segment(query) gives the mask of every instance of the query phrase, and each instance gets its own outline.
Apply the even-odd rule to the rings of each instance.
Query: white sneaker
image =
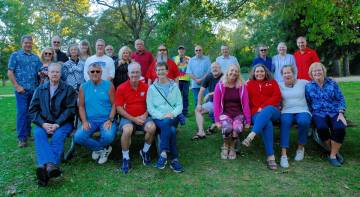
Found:
[[[280,166],[283,168],[288,168],[289,166],[288,160],[287,156],[281,156],[280,162]]]
[[[102,164],[106,163],[107,160],[110,153],[111,153],[112,149],[111,145],[110,147],[109,145],[108,148],[104,148],[101,152],[100,157],[98,161],[98,164]]]
[[[300,161],[304,159],[304,148],[302,149],[297,149],[295,158],[293,159],[296,161]]]
[[[92,159],[94,160],[98,160],[102,151],[103,150],[98,150],[100,151],[93,151],[92,154]]]

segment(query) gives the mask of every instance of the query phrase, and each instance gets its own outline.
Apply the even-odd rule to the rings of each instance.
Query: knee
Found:
[[[133,132],[133,125],[129,124],[127,124],[123,126],[122,131],[122,136],[127,138],[131,136]]]
[[[304,118],[297,120],[297,123],[299,127],[309,127],[311,123],[311,122],[310,118]]]
[[[154,123],[152,122],[150,122],[146,124],[144,129],[146,133],[151,134],[149,135],[154,135],[156,130],[156,127]]]
[[[85,142],[87,137],[86,136],[83,130],[81,129],[79,129],[79,131],[78,129],[74,135],[73,140],[74,138],[75,143],[81,144]]]

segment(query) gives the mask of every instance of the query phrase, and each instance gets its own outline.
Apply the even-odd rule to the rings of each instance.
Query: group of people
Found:
[[[322,141],[329,147],[330,153],[328,160],[332,166],[341,166],[344,158],[338,153],[345,136],[346,121],[344,117],[345,109],[345,100],[336,82],[326,76],[326,69],[313,49],[308,49],[305,37],[298,37],[297,42],[299,49],[294,55],[286,54],[286,46],[283,42],[278,45],[279,54],[270,59],[267,55],[267,47],[261,44],[257,49],[259,54],[254,60],[249,79],[245,82],[241,75],[239,63],[235,57],[230,55],[228,45],[221,46],[221,55],[212,64],[209,57],[204,55],[201,45],[195,46],[195,55],[191,58],[185,55],[186,48],[180,44],[177,56],[170,59],[166,45],[160,44],[155,58],[145,49],[143,41],[139,39],[134,42],[135,52],[126,46],[121,47],[117,57],[113,52],[113,47],[105,44],[104,39],[98,39],[95,44],[96,52],[92,57],[89,42],[85,40],[69,46],[66,54],[61,51],[61,38],[57,36],[52,37],[52,47],[46,47],[41,53],[41,59],[32,52],[33,38],[25,34],[21,40],[22,49],[13,53],[10,57],[8,67],[8,75],[15,88],[17,114],[16,119],[16,127],[19,147],[26,147],[28,138],[31,134],[31,121],[35,124],[34,132],[38,185],[47,186],[49,179],[61,175],[60,164],[66,138],[77,126],[74,122],[75,117],[79,117],[81,124],[77,129],[73,137],[75,143],[82,145],[92,151],[91,157],[100,164],[105,164],[112,149],[111,144],[119,130],[121,134],[122,162],[121,170],[125,175],[132,168],[129,153],[132,134],[139,129],[145,132],[144,145],[139,152],[143,165],[150,165],[151,161],[149,150],[154,140],[156,132],[160,133],[160,152],[155,167],[163,170],[169,160],[171,170],[175,172],[185,171],[180,163],[176,142],[177,126],[189,112],[189,89],[193,91],[195,107],[194,111],[198,130],[192,140],[204,139],[218,127],[221,131],[224,141],[220,154],[221,159],[236,159],[235,145],[244,129],[250,129],[248,136],[241,142],[245,146],[249,146],[256,135],[261,134],[264,144],[268,168],[273,170],[278,169],[273,148],[274,138],[273,121],[280,121],[280,139],[281,153],[280,166],[285,168],[289,167],[287,152],[292,124],[297,122],[299,133],[299,141],[295,161],[303,160],[308,131],[313,120]],[[205,130],[203,116],[208,112],[213,123]],[[94,138],[92,133],[100,132],[99,138]]]

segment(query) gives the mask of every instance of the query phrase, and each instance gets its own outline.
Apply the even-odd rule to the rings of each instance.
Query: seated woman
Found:
[[[305,92],[307,102],[313,117],[317,132],[320,138],[328,147],[330,151],[330,155],[328,159],[331,165],[339,167],[343,164],[343,159],[339,152],[341,146],[344,140],[345,134],[345,129],[347,125],[347,122],[344,116],[345,110],[346,109],[344,97],[337,83],[326,76],[326,69],[324,65],[318,62],[311,65],[309,69],[309,75],[312,79],[312,81],[306,85]]]
[[[249,147],[251,142],[257,134],[262,134],[263,142],[265,147],[265,151],[267,156],[267,165],[269,169],[273,170],[277,170],[277,165],[275,161],[273,146],[274,141],[273,138],[273,125],[272,121],[277,121],[280,117],[279,105],[281,101],[281,95],[279,87],[277,83],[273,78],[271,72],[267,69],[265,65],[261,64],[256,64],[253,68],[250,75],[250,79],[247,84],[248,93],[249,93],[250,106],[252,117],[252,121],[254,125],[252,130],[242,144]]]
[[[287,148],[289,148],[289,142],[291,127],[294,121],[298,126],[298,147],[296,152],[295,161],[299,161],[303,160],[304,156],[304,146],[307,141],[307,135],[311,122],[311,114],[308,108],[305,96],[305,87],[308,82],[307,80],[296,80],[294,66],[290,65],[284,65],[281,70],[281,74],[283,77],[283,82],[279,84],[282,96],[281,124],[280,129],[281,136],[280,137],[280,145],[282,149],[280,162],[280,166],[284,168],[288,168],[289,166],[287,154]]]
[[[236,159],[235,144],[238,137],[238,133],[242,132],[244,128],[244,123],[246,123],[245,127],[249,128],[251,121],[251,117],[249,105],[249,100],[247,90],[245,86],[243,85],[239,66],[234,64],[228,66],[227,72],[216,85],[214,93],[214,114],[215,124],[220,128],[222,128],[222,133],[224,141],[224,145],[221,152],[221,159]]]
[[[178,124],[177,116],[182,113],[182,97],[178,85],[174,81],[167,78],[168,70],[168,64],[157,64],[155,68],[158,79],[149,87],[147,95],[147,109],[153,120],[155,124],[160,130],[160,155],[157,163],[156,168],[160,169],[164,169],[166,165],[168,157],[168,151],[170,154],[170,167],[173,171],[178,173],[184,171],[181,165],[178,160],[178,153],[176,145],[176,127]]]
[[[75,143],[86,146],[88,149],[92,150],[92,159],[97,160],[100,165],[106,162],[108,157],[112,150],[110,145],[113,141],[116,133],[116,124],[113,123],[115,114],[114,96],[115,92],[114,87],[110,81],[101,79],[102,69],[101,65],[97,63],[91,63],[88,68],[88,75],[90,76],[90,80],[81,85],[79,93],[79,113],[82,124],[74,135],[74,139]],[[100,131],[100,139],[93,139],[91,135],[97,131]]]
[[[76,94],[73,88],[60,80],[61,74],[61,65],[57,63],[51,63],[48,67],[48,71],[49,81],[46,82],[38,87],[35,91],[30,105],[29,112],[32,118],[32,122],[36,125],[34,131],[35,149],[37,164],[37,173],[36,171],[39,186],[46,186],[50,178],[57,177],[61,174],[59,167],[64,148],[64,142],[67,136],[73,130],[73,124],[72,124],[75,113],[76,98]],[[50,143],[48,140],[48,135],[52,135]]]

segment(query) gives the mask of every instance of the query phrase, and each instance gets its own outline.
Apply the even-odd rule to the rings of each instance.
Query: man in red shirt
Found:
[[[121,116],[120,124],[119,127],[122,132],[121,141],[123,160],[121,169],[124,174],[128,173],[131,168],[129,153],[129,149],[131,142],[131,138],[133,131],[140,130],[145,131],[145,141],[144,146],[142,150],[140,150],[140,154],[143,160],[144,165],[150,165],[150,158],[149,149],[153,141],[156,128],[155,124],[149,116],[147,111],[146,104],[146,98],[148,86],[144,81],[140,81],[141,71],[141,66],[136,62],[132,62],[128,67],[129,80],[120,85],[117,89],[115,97],[115,103],[117,111]]]
[[[131,54],[131,59],[133,59],[141,65],[141,76],[145,77],[150,65],[154,60],[152,55],[150,51],[145,50],[144,43],[144,41],[140,39],[137,39],[135,42],[135,47],[136,51]]]
[[[297,45],[299,49],[299,50],[294,53],[294,55],[297,67],[298,72],[297,77],[299,79],[304,79],[310,81],[311,79],[308,73],[309,68],[312,63],[316,62],[320,62],[320,60],[315,50],[308,48],[307,49],[307,45],[306,38],[301,36],[297,38]]]
[[[168,66],[168,73],[167,77],[170,79],[174,80],[178,85],[179,81],[180,72],[175,62],[169,58],[168,57],[168,51],[165,45],[161,44],[158,48],[157,58],[156,60],[152,62],[146,75],[147,81],[148,79],[148,84],[150,85],[154,82],[157,77],[157,75],[155,71],[155,67],[157,63],[166,63]]]

